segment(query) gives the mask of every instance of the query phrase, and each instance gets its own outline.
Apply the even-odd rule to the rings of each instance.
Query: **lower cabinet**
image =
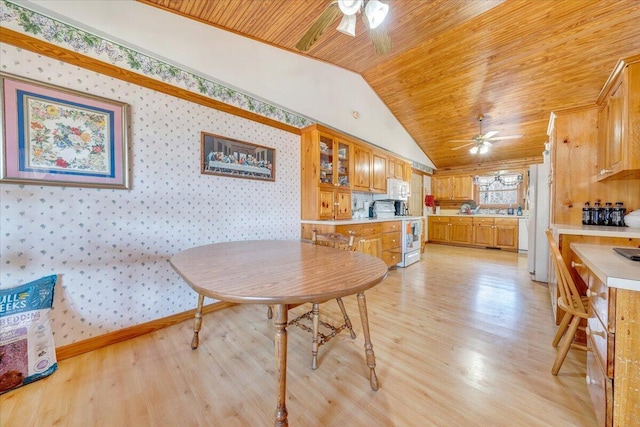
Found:
[[[448,243],[450,239],[450,227],[449,225],[450,217],[440,216],[430,216],[428,219],[428,241],[436,243]]]
[[[401,221],[382,221],[380,222],[369,222],[362,224],[338,225],[310,224],[302,224],[301,231],[301,236],[303,240],[310,240],[314,228],[320,233],[324,233],[335,232],[347,235],[352,231],[355,235],[356,245],[359,238],[380,238],[382,243],[382,260],[390,267],[397,265],[401,260]]]
[[[382,247],[383,251],[382,258],[388,266],[396,266],[401,260],[401,246],[402,242],[401,225],[401,221],[390,221],[381,223],[382,229]]]
[[[611,427],[639,425],[640,401],[638,394],[640,383],[640,324],[638,316],[640,312],[640,291],[608,287],[597,275],[587,268],[583,268],[578,274],[583,275],[585,269],[588,277],[589,314],[586,330],[588,345],[586,382],[599,426]],[[574,265],[585,266],[576,255]]]
[[[430,216],[428,225],[429,241],[435,243],[445,243],[455,245],[495,248],[517,252],[518,248],[518,218],[510,218],[478,217],[466,216]]]

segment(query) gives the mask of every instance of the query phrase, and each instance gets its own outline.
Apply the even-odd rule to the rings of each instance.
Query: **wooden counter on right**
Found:
[[[570,247],[573,254],[573,270],[577,272],[588,286],[587,295],[589,299],[589,317],[587,321],[587,340],[588,344],[586,381],[599,425],[609,427],[640,426],[640,262],[629,260],[614,252],[614,246],[572,243]]]

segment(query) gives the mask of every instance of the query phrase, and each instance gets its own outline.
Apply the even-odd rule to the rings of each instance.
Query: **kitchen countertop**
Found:
[[[556,237],[561,234],[570,235],[579,235],[603,237],[640,238],[640,228],[621,227],[601,226],[586,225],[564,224],[552,224],[551,227],[554,232],[554,236]]]
[[[576,243],[571,243],[571,248],[581,259],[590,270],[607,286],[635,291],[640,291],[640,262],[630,260],[620,255],[613,251],[613,246]]]
[[[397,216],[389,218],[364,218],[345,220],[301,220],[301,224],[313,224],[336,225],[345,225],[366,223],[377,222],[398,221],[407,219],[410,220],[421,219],[424,217],[418,216]]]

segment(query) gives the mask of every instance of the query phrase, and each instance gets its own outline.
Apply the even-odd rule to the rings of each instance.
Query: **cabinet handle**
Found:
[[[584,264],[580,263],[577,263],[573,261],[571,263],[571,267],[575,268],[576,267],[584,267]]]
[[[600,171],[600,175],[604,175],[612,172],[612,170],[607,169],[603,169]]]
[[[594,385],[598,384],[598,381],[588,375],[587,374],[586,379],[585,377],[587,385]]]

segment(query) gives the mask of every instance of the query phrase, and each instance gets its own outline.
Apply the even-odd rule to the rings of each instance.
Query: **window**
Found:
[[[499,175],[476,176],[473,183],[478,186],[478,204],[484,206],[499,206],[518,205],[519,187],[523,180],[522,174],[503,174]]]

